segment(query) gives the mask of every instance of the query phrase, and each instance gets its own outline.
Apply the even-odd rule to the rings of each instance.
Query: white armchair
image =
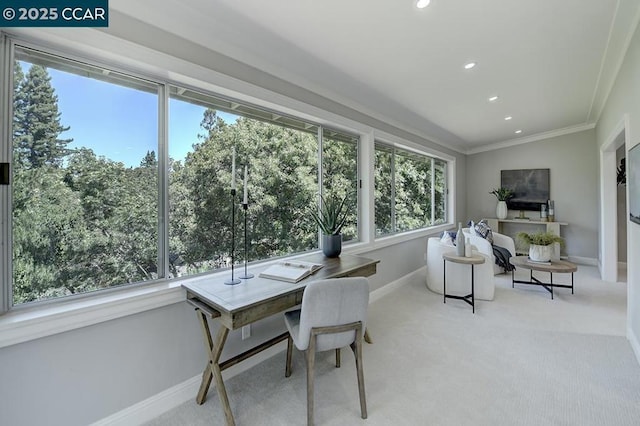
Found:
[[[480,236],[471,233],[469,228],[463,228],[463,232],[467,238],[468,237],[471,244],[476,247],[479,252],[489,256],[491,266],[492,264],[494,275],[501,274],[505,272],[500,266],[496,265],[492,245],[487,240]],[[507,249],[511,254],[511,256],[515,256],[515,244],[513,239],[506,235],[492,231],[493,239],[493,244]]]
[[[443,268],[444,266],[442,253],[455,253],[456,247],[441,242],[440,238],[434,237],[428,239],[427,246],[427,259],[426,264],[427,268],[426,281],[427,288],[436,293],[442,294],[444,286]],[[494,271],[492,266],[493,256],[490,256],[472,247],[472,254],[479,255],[485,257],[485,263],[474,266],[474,285],[475,299],[488,300],[493,300],[495,291],[494,276]],[[464,295],[469,294],[471,283],[471,266],[451,262],[447,262],[447,294],[460,295]]]

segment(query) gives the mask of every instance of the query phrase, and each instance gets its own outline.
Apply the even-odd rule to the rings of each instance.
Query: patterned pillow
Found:
[[[491,228],[490,228],[487,223],[484,219],[479,222],[472,225],[475,232],[475,234],[485,239],[490,243],[493,244],[493,237]]]
[[[456,232],[450,231],[444,231],[441,238],[441,243],[448,245],[455,246],[456,238]]]

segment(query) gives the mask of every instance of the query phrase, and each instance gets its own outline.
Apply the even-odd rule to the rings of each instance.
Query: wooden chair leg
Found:
[[[358,335],[355,342],[351,344],[351,346],[354,352],[356,364],[357,374],[359,393],[361,409],[361,415],[362,419],[367,419],[367,413],[366,400],[365,389],[363,368],[362,357],[362,340],[359,335],[361,333],[357,333]]]
[[[307,425],[312,426],[314,423],[314,382],[315,350],[316,336],[312,335],[309,344],[308,350],[306,351],[307,369]]]
[[[341,364],[341,355],[340,348],[339,348],[335,349],[336,364],[336,368],[340,368]]]
[[[287,349],[286,360],[285,377],[290,377],[292,370],[292,356],[293,344],[293,340],[290,334],[289,333],[287,340]]]

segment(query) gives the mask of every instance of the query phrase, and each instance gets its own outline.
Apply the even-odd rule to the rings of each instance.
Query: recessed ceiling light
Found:
[[[426,7],[430,4],[430,0],[418,0],[416,4],[417,7],[421,9]]]
[[[492,102],[496,101],[498,98],[498,96],[493,96],[487,99],[491,102]]]
[[[475,62],[470,62],[466,64],[465,63],[464,68],[468,70],[473,68],[477,65],[476,64]]]
[[[516,129],[515,134],[519,134],[522,133],[522,130],[517,130]]]
[[[511,116],[507,116],[503,119],[507,121],[512,119],[513,117]]]

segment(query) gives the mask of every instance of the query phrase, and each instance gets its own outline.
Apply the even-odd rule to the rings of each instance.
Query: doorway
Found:
[[[617,176],[621,158],[626,157],[626,136],[628,132],[628,116],[625,115],[601,149],[600,156],[600,251],[599,262],[601,277],[604,281],[616,282],[624,276],[626,281],[626,266],[618,277],[619,266],[626,265],[626,218],[627,212],[625,187],[619,188]],[[625,192],[624,198],[619,196],[620,192]],[[624,250],[620,246],[624,244]]]

